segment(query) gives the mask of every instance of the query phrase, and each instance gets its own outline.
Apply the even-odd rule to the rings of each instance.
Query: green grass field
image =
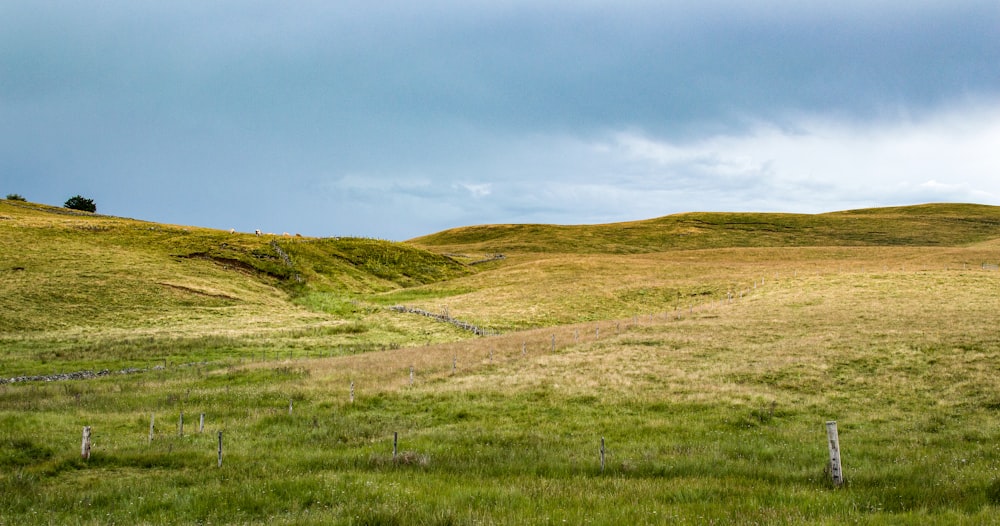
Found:
[[[616,226],[537,227],[538,243],[525,234],[520,250],[492,244],[508,227],[459,242],[275,239],[28,208],[0,201],[0,302],[0,377],[105,368],[146,370],[94,379],[0,384],[0,524],[286,523],[299,524],[985,524],[1000,522],[1000,337],[995,327],[1000,281],[997,208],[944,205],[791,217],[783,234],[797,242],[760,241],[746,228],[701,233],[703,245],[655,250],[663,219],[650,221],[631,251],[599,239]],[[388,310],[398,302],[503,331],[484,339],[431,319]],[[830,481],[825,422],[838,421],[846,485],[836,489]],[[91,459],[80,458],[82,426],[94,429]],[[473,267],[460,264],[497,251],[508,257]],[[829,232],[808,242],[795,234],[795,228]],[[223,465],[217,459],[219,431],[223,438]],[[603,471],[599,450],[602,437],[607,445]],[[283,264],[272,240],[290,257]]]

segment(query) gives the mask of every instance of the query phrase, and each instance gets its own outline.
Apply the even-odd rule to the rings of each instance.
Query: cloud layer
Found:
[[[689,210],[817,211],[931,201],[970,201],[1000,205],[996,155],[1000,109],[1000,6],[994,2],[838,2],[825,7],[787,1],[612,2],[338,2],[75,2],[17,0],[0,4],[0,191],[55,204],[78,192],[93,197],[102,212],[169,222],[326,235],[359,235],[403,239],[453,226],[494,222],[588,223],[636,219]]]

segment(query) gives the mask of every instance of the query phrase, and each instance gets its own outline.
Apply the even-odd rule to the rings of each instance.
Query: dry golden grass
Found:
[[[503,265],[489,271],[451,281],[447,286],[472,292],[431,300],[416,300],[407,304],[435,312],[448,311],[452,316],[503,330],[519,329],[630,316],[636,313],[685,307],[750,287],[756,281],[785,277],[866,272],[975,269],[996,256],[990,248],[977,246],[973,248],[866,247],[729,249],[681,251],[638,255],[581,255],[575,254],[511,255]],[[427,285],[424,289],[433,290],[439,285]]]
[[[929,394],[912,393],[905,382],[885,382],[884,374],[919,374],[906,367],[983,371],[975,377],[934,381],[942,403],[960,403],[962,397],[1000,390],[1000,381],[988,360],[996,358],[1000,338],[982,329],[995,314],[995,294],[1000,288],[1000,273],[957,268],[971,253],[946,250],[906,250],[890,263],[881,251],[866,249],[851,260],[838,259],[836,254],[813,252],[815,266],[792,263],[763,265],[760,253],[743,259],[742,273],[771,276],[743,285],[730,301],[716,295],[693,307],[651,309],[649,305],[631,317],[521,331],[495,337],[437,345],[408,348],[314,362],[308,366],[322,389],[346,391],[351,381],[379,391],[409,388],[409,366],[416,370],[414,389],[457,391],[483,389],[515,393],[548,387],[569,396],[603,393],[616,397],[661,397],[668,400],[697,402],[720,401],[744,405],[779,404],[814,405],[855,388],[879,387],[883,395],[928,398]],[[614,270],[661,269],[666,259],[644,257]],[[546,260],[515,264],[514,280],[539,270]],[[449,307],[453,313],[485,302],[450,298]],[[605,261],[587,261],[592,279],[602,279],[597,270]],[[545,289],[562,300],[558,286]],[[457,370],[452,373],[452,361],[457,358]]]

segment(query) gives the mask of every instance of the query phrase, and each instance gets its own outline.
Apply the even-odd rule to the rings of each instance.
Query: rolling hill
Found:
[[[469,227],[401,244],[362,239],[307,239],[241,234],[78,213],[40,205],[0,202],[0,376],[107,369],[84,380],[46,381],[52,377],[0,382],[0,523],[47,524],[269,523],[274,524],[990,524],[1000,512],[1000,370],[1000,346],[995,321],[998,275],[997,208],[968,205],[931,205],[804,216],[769,214],[686,214],[621,225]],[[397,302],[502,330],[484,339],[430,319],[384,308]],[[831,483],[825,423],[838,421],[846,485]],[[93,431],[92,455],[82,459],[81,426]],[[471,265],[498,251],[507,257]]]
[[[18,201],[1,200],[0,211],[0,347],[6,349],[0,368],[16,371],[67,370],[74,362],[96,367],[118,362],[139,363],[152,359],[184,359],[188,349],[202,349],[208,357],[242,355],[270,349],[366,349],[469,338],[469,334],[428,319],[394,314],[384,307],[401,303],[432,312],[448,312],[479,327],[507,331],[623,316],[636,310],[678,307],[726,292],[764,266],[790,268],[801,265],[872,265],[892,259],[917,261],[942,260],[965,266],[988,260],[1000,234],[1000,208],[980,205],[937,204],[819,214],[688,213],[635,222],[603,225],[485,225],[454,229],[400,243],[360,238],[305,238],[238,233],[107,216]],[[940,250],[973,246],[980,248],[944,254]],[[488,259],[495,253],[505,253],[505,259]]]
[[[490,225],[461,227],[410,240],[412,244],[436,250],[494,252],[637,254],[681,250],[720,248],[850,246],[960,246],[1000,237],[1000,207],[969,204],[927,204],[913,206],[857,210],[813,215],[764,213],[685,213],[641,221],[599,225]]]
[[[196,349],[201,360],[271,351],[335,350],[342,353],[407,344],[415,333],[432,340],[459,338],[463,335],[421,320],[391,319],[383,323],[373,308],[359,300],[366,296],[455,278],[471,272],[466,266],[443,256],[406,244],[363,238],[305,238],[247,234],[105,216],[18,201],[0,199],[0,375],[66,371],[81,368],[135,367],[162,360],[192,361],[191,353]]]
[[[845,249],[877,260],[879,248],[943,248],[987,244],[1000,238],[1000,207],[960,204],[936,204],[850,211],[813,215],[756,213],[686,213],[642,221],[600,225],[485,225],[452,229],[401,243],[359,238],[306,238],[247,234],[113,217],[18,201],[0,200],[0,260],[1,335],[68,332],[147,331],[178,331],[189,334],[245,331],[252,327],[327,324],[361,320],[382,306],[408,301],[434,310],[446,299],[477,323],[508,329],[612,316],[635,306],[633,302],[677,301],[725,288],[725,276],[700,274],[699,283],[661,283],[647,267],[661,264],[640,256],[664,254],[675,260],[709,262],[789,258],[759,251],[797,249],[795,258],[828,257],[812,249]],[[611,303],[602,291],[593,297],[592,305],[568,307],[566,297],[587,298],[574,290],[584,274],[603,283],[636,273],[640,282],[616,287]],[[545,306],[547,314],[515,315],[516,308],[498,306],[499,288],[516,289],[513,297]],[[482,266],[469,264],[499,252],[509,256]],[[396,342],[411,339],[407,331],[394,328]],[[554,286],[541,291],[528,284],[547,281]],[[843,250],[830,257],[849,258]]]
[[[39,330],[71,325],[109,325],[124,327],[146,323],[160,314],[183,308],[213,310],[250,305],[289,306],[296,300],[320,293],[349,297],[430,283],[468,274],[468,269],[453,260],[406,244],[359,238],[331,238],[321,239],[245,234],[111,217],[28,203],[0,200],[0,249],[4,255],[0,267],[4,313],[0,318],[0,332]]]

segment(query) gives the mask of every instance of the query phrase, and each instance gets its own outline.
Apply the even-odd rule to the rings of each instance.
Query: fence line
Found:
[[[390,310],[402,313],[408,313],[420,315],[453,325],[459,328],[473,333],[480,336],[489,336],[500,335],[499,331],[492,329],[483,328],[470,323],[452,317],[447,314],[439,314],[412,307],[400,305],[390,307]]]

